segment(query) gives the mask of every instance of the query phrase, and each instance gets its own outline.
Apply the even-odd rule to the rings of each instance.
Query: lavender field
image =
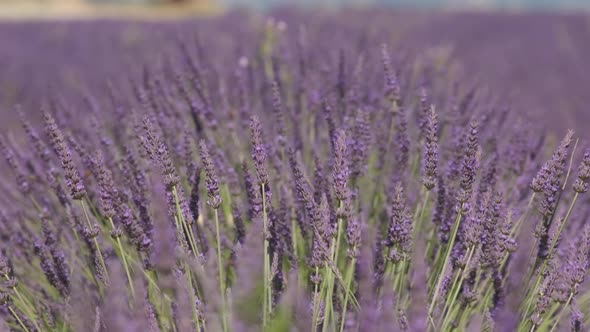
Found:
[[[590,331],[590,199],[587,193],[590,180],[590,77],[587,72],[590,49],[590,18],[582,15],[397,12],[382,10],[350,10],[332,13],[280,10],[268,16],[235,12],[219,17],[157,23],[123,21],[0,23],[0,154],[0,331],[469,331]]]

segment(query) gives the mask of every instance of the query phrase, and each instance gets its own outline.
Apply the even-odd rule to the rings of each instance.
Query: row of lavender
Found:
[[[1,135],[0,146],[7,162],[2,168],[0,230],[1,328],[28,331],[336,331],[449,331],[453,330],[524,331],[583,330],[590,322],[590,288],[585,280],[590,253],[589,201],[586,193],[590,176],[590,149],[573,131],[558,139],[518,116],[520,111],[477,83],[444,51],[403,41],[404,22],[393,22],[388,14],[345,13],[334,16],[283,13],[284,20],[263,20],[255,16],[234,15],[193,23],[145,24],[113,22],[46,24],[5,28],[0,58],[5,73],[0,81],[5,112],[21,123]]]

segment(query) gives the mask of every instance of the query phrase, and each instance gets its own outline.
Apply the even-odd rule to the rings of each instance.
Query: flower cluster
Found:
[[[513,104],[488,81],[476,83],[460,62],[471,54],[460,47],[452,53],[439,45],[437,31],[409,29],[387,12],[344,11],[338,14],[302,14],[288,9],[267,20],[240,13],[200,21],[171,24],[111,22],[34,23],[0,29],[1,106],[14,114],[21,126],[9,126],[1,133],[0,198],[0,330],[16,331],[362,331],[587,331],[590,321],[590,237],[588,191],[590,180],[590,155],[584,135],[545,130],[541,123],[523,116],[524,96],[512,95]],[[496,56],[483,59],[493,65]]]

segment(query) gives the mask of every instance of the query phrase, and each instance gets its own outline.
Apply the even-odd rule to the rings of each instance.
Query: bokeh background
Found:
[[[68,0],[0,0],[0,20],[5,22],[24,21],[86,19],[125,19],[159,21],[215,16],[240,9],[267,15],[275,15],[284,6],[298,6],[314,12],[341,10],[345,8],[365,9],[380,6],[391,9],[392,18],[400,29],[399,38],[408,41],[414,40],[426,47],[439,47],[445,50],[462,66],[464,71],[510,103],[521,112],[560,135],[567,128],[575,128],[578,132],[590,130],[590,76],[585,69],[590,58],[590,1],[585,0],[334,0]],[[3,48],[3,58],[10,60],[12,50]],[[19,52],[15,50],[13,56],[18,56]]]

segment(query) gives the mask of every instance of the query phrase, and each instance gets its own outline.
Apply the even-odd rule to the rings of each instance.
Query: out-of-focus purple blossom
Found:
[[[478,154],[479,152],[478,127],[478,123],[473,120],[470,124],[469,131],[466,142],[461,170],[460,189],[458,196],[459,202],[464,203],[470,199],[473,192],[473,185],[476,179],[476,175],[479,165],[479,158]]]
[[[46,134],[49,138],[51,144],[61,163],[68,188],[73,199],[80,200],[86,195],[86,191],[78,170],[73,161],[70,149],[66,144],[63,134],[56,123],[54,118],[49,112],[44,112],[45,130]]]
[[[385,95],[388,100],[392,103],[397,103],[398,106],[401,106],[400,99],[401,92],[400,91],[400,86],[391,62],[391,56],[387,45],[383,44],[381,47],[381,57],[383,65],[385,77]]]
[[[412,227],[412,221],[406,206],[406,199],[404,195],[404,191],[401,183],[396,183],[394,187],[391,199],[391,212],[387,238],[385,239],[386,245],[390,250],[390,259],[396,262],[406,258],[410,254],[412,240],[411,236],[413,228]]]
[[[262,129],[261,124],[257,116],[253,116],[250,122],[250,126],[252,141],[252,156],[254,163],[255,168],[259,186],[266,186],[269,181],[269,177],[266,166],[267,153],[263,143],[262,134]]]
[[[332,173],[335,195],[338,200],[342,202],[346,201],[349,196],[348,182],[349,174],[346,145],[346,136],[345,131],[341,130],[336,133],[334,141],[334,163]]]
[[[217,177],[217,173],[214,167],[207,145],[204,140],[201,140],[199,144],[200,150],[201,160],[206,177],[206,183],[207,191],[209,198],[208,203],[213,209],[217,209],[221,206],[222,200],[220,193],[219,185],[219,181]]]
[[[438,149],[438,116],[434,107],[431,107],[427,115],[425,127],[423,166],[423,177],[422,181],[424,186],[427,190],[432,190],[436,184],[438,173],[439,152]]]
[[[573,187],[575,192],[580,193],[584,193],[588,191],[588,182],[590,179],[590,148],[584,154],[584,156],[578,170],[578,174]]]
[[[31,186],[23,169],[19,162],[17,160],[11,148],[9,148],[7,144],[1,136],[0,139],[0,147],[9,166],[15,174],[16,178],[16,182],[21,193],[26,196],[31,193]]]

